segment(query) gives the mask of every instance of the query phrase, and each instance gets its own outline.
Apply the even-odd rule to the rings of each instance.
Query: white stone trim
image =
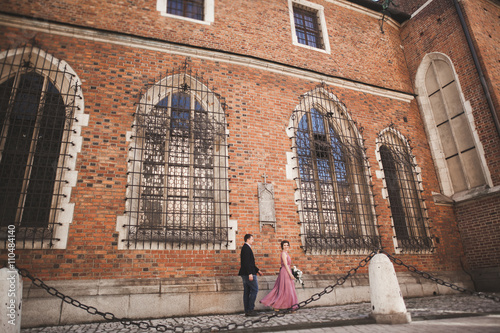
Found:
[[[134,186],[127,186],[126,191],[126,198],[132,198],[125,201],[125,214],[117,217],[116,231],[118,232],[118,250],[140,250],[144,249],[175,250],[183,250],[175,243],[173,247],[170,243],[161,243],[153,241],[144,241],[138,242],[131,248],[127,247],[124,240],[128,238],[128,230],[126,226],[132,224],[136,225],[139,217],[137,213],[140,211],[137,198],[140,196],[138,192],[141,186],[138,172],[130,172],[134,170],[142,170],[142,161],[137,160],[134,156],[136,147],[142,145],[141,141],[136,140],[136,131],[126,131],[126,138],[129,143],[127,168],[128,172],[127,185],[134,184]],[[196,92],[190,93],[191,97],[195,99],[220,123],[225,123],[223,108],[219,101],[209,88],[195,78],[187,74],[175,74],[162,79],[141,96],[141,103],[138,103],[137,110],[143,109],[136,114],[145,114],[149,113],[148,106],[155,105],[168,96],[177,92],[176,90],[169,88],[175,86],[174,82],[180,85],[181,82],[191,87],[198,87]],[[227,219],[229,247],[225,248],[218,244],[200,245],[199,249],[228,249],[232,250],[236,249],[236,240],[237,220]],[[229,189],[229,181],[227,175],[227,168],[218,168],[223,170],[224,174],[219,177],[219,179],[226,179],[224,185],[219,187]],[[225,156],[224,164],[228,166],[228,150],[223,148],[227,146],[227,142],[220,145],[221,149],[221,156]],[[225,208],[225,216],[229,216],[229,191],[227,191],[227,202]],[[158,93],[158,86],[165,87],[169,87],[168,89],[160,89],[160,93]],[[228,138],[229,132],[226,127],[225,132]]]
[[[404,135],[396,129],[388,127],[381,131],[376,139],[375,154],[380,170],[376,170],[377,179],[382,179],[383,183],[383,187],[381,191],[382,198],[388,201],[390,207],[391,204],[387,187],[386,178],[383,170],[383,166],[380,151],[381,143],[379,138],[388,132],[397,137],[404,143],[409,154],[412,151],[408,141]],[[421,168],[419,167],[415,156],[411,154],[412,161],[415,166],[412,170],[415,176],[417,183],[417,190],[423,192],[423,181],[421,173]],[[398,242],[393,218],[391,216],[391,222],[393,237],[392,237],[395,253],[399,254],[403,252],[398,246]],[[424,222],[426,230],[429,230],[427,209],[425,201],[421,202],[423,209],[423,214],[426,219]],[[421,194],[417,193],[418,197],[421,198]],[[404,253],[413,253],[407,250]],[[422,251],[414,253],[424,253]]]
[[[286,168],[286,175],[287,179],[295,181],[297,188],[294,194],[295,203],[299,212],[299,220],[303,223],[304,219],[302,212],[302,201],[300,195],[299,167],[297,157],[297,148],[295,136],[295,131],[303,115],[312,107],[317,104],[316,100],[316,96],[321,95],[325,96],[328,102],[323,102],[319,108],[324,109],[330,107],[330,110],[335,110],[338,118],[344,118],[347,123],[354,124],[352,117],[346,106],[340,101],[338,97],[321,87],[317,87],[303,95],[300,102],[292,113],[288,125],[285,129],[287,136],[291,139],[292,145],[292,152],[286,152],[287,163]],[[379,235],[377,225],[377,220],[374,201],[370,186],[368,186],[370,206],[373,217],[373,226],[375,235]],[[364,168],[366,181],[367,184],[371,184],[370,176],[371,172],[371,168],[366,157],[366,152],[363,151]],[[357,127],[353,125],[351,130],[353,141],[357,140],[360,146],[364,147],[362,136]],[[301,241],[304,246],[305,240],[306,235],[305,224],[301,223]],[[354,252],[358,254],[366,252],[363,250],[358,250],[352,249],[349,254]],[[313,249],[310,254],[325,254],[323,253],[318,253]],[[338,116],[341,112],[344,116]]]
[[[499,186],[491,187],[487,187],[485,186],[476,188],[466,191],[460,192],[454,195],[453,195],[451,199],[456,203],[461,203],[469,200],[481,198],[481,197],[495,194],[499,192],[500,192],[500,184]]]
[[[167,13],[167,6],[169,0],[157,0],[156,9],[162,16],[170,18],[178,19],[200,24],[204,24],[209,25],[214,22],[214,0],[204,0],[204,20],[199,20],[186,17]]]
[[[412,12],[411,18],[413,18],[417,15],[434,0],[429,0],[425,3],[413,13]]]
[[[10,58],[10,60],[2,60],[8,66],[22,61],[21,56],[27,57],[31,54],[37,54],[32,58],[37,60],[35,67],[40,75],[47,76],[61,94],[66,105],[74,105],[74,116],[77,120],[72,122],[71,129],[65,127],[63,141],[71,142],[66,147],[66,151],[63,151],[64,145],[61,146],[60,157],[64,154],[64,158],[60,158],[59,163],[60,167],[64,161],[65,168],[60,168],[60,173],[55,178],[67,181],[61,186],[60,193],[66,195],[60,197],[55,216],[51,216],[51,220],[62,224],[54,226],[54,238],[60,239],[51,246],[49,242],[44,241],[43,244],[39,241],[25,243],[21,248],[28,249],[37,249],[41,248],[60,249],[65,249],[67,245],[69,226],[72,222],[74,209],[74,203],[70,203],[72,189],[76,186],[78,173],[76,166],[77,155],[81,152],[82,144],[81,129],[88,125],[89,115],[84,113],[84,102],[83,93],[81,89],[81,80],[71,66],[63,60],[60,60],[35,47],[31,47],[31,52],[26,52],[26,48],[19,48],[6,51],[0,53],[0,59]],[[74,100],[70,100],[73,94],[66,93],[69,89],[73,89],[74,85],[78,85],[78,91]],[[3,248],[4,243],[0,243],[0,248]],[[7,69],[4,74],[10,74]],[[0,77],[1,83],[5,77]],[[60,73],[66,73],[64,77]],[[54,199],[53,206],[57,202]]]
[[[428,70],[434,60],[442,60],[448,63],[453,72],[460,98],[466,114],[481,164],[486,183],[489,187],[493,186],[491,175],[487,167],[485,156],[485,151],[476,128],[471,106],[469,101],[465,100],[458,76],[452,61],[446,54],[436,52],[425,55],[417,71],[415,81],[415,89],[417,93],[417,101],[420,107],[432,155],[440,183],[441,189],[444,195],[450,197],[455,194],[453,188],[440,139],[439,134],[436,127],[432,110],[425,83],[425,77]]]
[[[174,44],[167,42],[152,41],[130,36],[123,36],[110,32],[105,32],[75,27],[68,27],[64,25],[30,20],[30,19],[14,17],[0,13],[0,25],[40,32],[56,36],[62,36],[112,44],[139,49],[191,57],[241,66],[302,79],[317,83],[323,83],[341,88],[409,103],[415,98],[410,92],[406,93],[340,78],[317,73],[304,69],[299,69],[265,60],[261,60],[244,56],[209,50],[204,50],[199,48]]]
[[[288,0],[288,4],[292,37],[292,41],[293,45],[306,48],[312,50],[323,52],[329,54],[331,53],[331,51],[325,17],[324,12],[324,7],[318,4],[314,3],[304,0]],[[318,21],[319,28],[323,45],[323,48],[318,48],[303,44],[298,42],[294,20],[294,15],[293,6],[294,4],[309,8],[316,12]]]

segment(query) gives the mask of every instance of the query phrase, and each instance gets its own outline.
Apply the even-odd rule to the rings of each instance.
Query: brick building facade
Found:
[[[88,2],[64,0],[48,3],[2,0],[0,39],[1,202],[2,248],[8,249],[9,231],[16,230],[15,264],[81,301],[123,317],[137,318],[206,313],[227,313],[241,310],[241,281],[237,276],[240,250],[246,232],[255,235],[256,261],[266,275],[260,280],[261,298],[272,285],[279,266],[279,241],[289,239],[293,263],[305,273],[306,288],[298,291],[302,301],[358,265],[372,250],[381,248],[423,271],[433,272],[445,280],[481,290],[492,290],[499,280],[500,135],[498,130],[499,96],[499,2],[463,0],[458,5],[474,48],[470,48],[454,0],[384,2],[356,0],[202,1],[161,0]],[[74,308],[25,281],[23,326],[93,321],[97,319]],[[318,304],[337,304],[369,300],[366,267]],[[450,292],[396,267],[406,297]]]
[[[460,191],[447,184],[450,172],[446,165],[447,158],[443,158],[443,147],[436,134],[434,125],[426,126],[431,147],[436,140],[433,156],[438,172],[442,193],[448,197],[445,201],[453,205],[465,252],[465,262],[477,288],[484,290],[497,290],[499,273],[499,243],[498,188],[498,163],[500,154],[498,142],[499,130],[498,88],[499,82],[494,73],[499,71],[498,55],[499,45],[498,22],[499,4],[494,1],[434,1],[425,6],[411,19],[404,25],[401,36],[410,74],[415,80],[415,88],[420,108],[424,118],[429,118],[429,100],[425,95],[424,70],[431,59],[445,59],[448,64],[454,68],[455,76],[461,87],[461,99],[473,133],[475,145],[480,151],[481,162],[475,169],[483,169],[484,179],[481,185]]]

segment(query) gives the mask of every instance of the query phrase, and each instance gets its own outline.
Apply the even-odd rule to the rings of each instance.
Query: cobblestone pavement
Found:
[[[383,333],[400,332],[459,332],[500,333],[500,303],[492,300],[468,295],[457,294],[453,295],[405,299],[406,306],[412,317],[412,323],[404,325],[384,325],[376,324],[370,317],[370,303],[365,303],[325,307],[307,307],[299,310],[295,313],[272,319],[265,323],[257,323],[244,328],[244,324],[249,318],[239,314],[184,317],[147,320],[150,325],[165,325],[169,327],[181,326],[185,328],[186,332],[193,332],[193,327],[198,326],[205,328],[216,326],[224,326],[230,323],[236,323],[239,328],[233,331],[246,332],[300,332],[304,333],[343,332],[379,332]],[[123,333],[157,332],[157,329],[141,329],[137,327],[126,327],[116,322],[105,322],[88,324],[22,329],[20,333],[70,333],[102,333],[106,332]]]
[[[445,332],[456,333],[469,333],[473,332],[488,333],[496,333],[500,332],[500,315],[486,315],[488,316],[470,317],[465,317],[435,320],[415,321],[409,324],[401,325],[352,325],[348,326],[293,330],[282,331],[282,333],[358,333],[362,332],[379,333],[441,333]]]

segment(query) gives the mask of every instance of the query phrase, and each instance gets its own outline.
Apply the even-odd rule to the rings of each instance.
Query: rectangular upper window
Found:
[[[323,6],[304,0],[288,0],[290,12],[290,19],[291,23],[293,44],[299,46],[323,52],[330,53],[330,49]]]
[[[167,3],[167,13],[174,15],[177,15],[185,17],[199,20],[203,20],[204,15],[204,0],[169,0]]]
[[[214,0],[157,0],[157,9],[161,14],[163,16],[205,24],[209,24],[214,21]]]
[[[322,45],[318,25],[316,12],[304,9],[294,6],[293,10],[294,14],[294,18],[295,28],[296,33],[298,42],[302,44],[317,48],[322,48]]]

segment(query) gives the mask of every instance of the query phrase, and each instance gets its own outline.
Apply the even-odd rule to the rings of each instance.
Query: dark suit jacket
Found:
[[[240,253],[241,267],[239,271],[238,275],[249,275],[251,274],[256,275],[259,271],[255,264],[255,260],[252,249],[249,245],[245,243],[242,248]]]

